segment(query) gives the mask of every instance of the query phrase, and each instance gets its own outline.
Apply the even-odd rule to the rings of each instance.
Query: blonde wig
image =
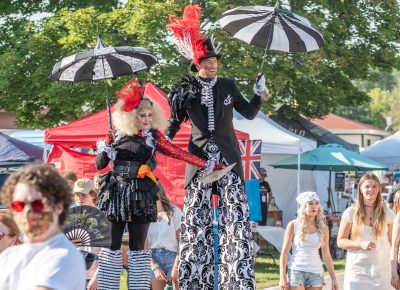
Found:
[[[116,109],[112,115],[113,123],[116,129],[122,133],[131,136],[137,133],[139,129],[138,127],[137,116],[143,109],[150,109],[152,116],[152,122],[151,127],[154,129],[160,129],[164,122],[162,115],[161,107],[156,103],[147,98],[143,98],[140,103],[138,107],[128,112],[121,109],[124,104],[123,100],[118,100],[116,105]]]
[[[374,180],[378,189],[377,197],[373,206],[373,218],[374,216],[373,225],[373,234],[376,239],[382,235],[383,229],[386,223],[386,211],[382,201],[381,188],[380,182],[377,176],[371,173],[367,173],[361,177],[358,187],[357,200],[353,208],[353,220],[351,233],[352,235],[352,239],[356,239],[359,237],[362,230],[364,226],[364,222],[366,215],[366,208],[364,203],[364,199],[363,195],[361,191],[362,185],[365,181],[370,180]]]
[[[308,205],[309,207],[308,202],[306,202],[299,208],[297,213],[298,215],[298,226],[300,242],[303,243],[305,240],[306,231],[307,225],[306,220]],[[317,229],[317,231],[320,237],[321,243],[323,246],[325,242],[324,239],[325,224],[322,209],[320,205],[319,207],[316,216],[315,215],[314,223]]]

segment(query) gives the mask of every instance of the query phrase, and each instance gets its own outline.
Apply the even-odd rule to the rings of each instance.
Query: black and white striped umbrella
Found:
[[[222,29],[227,32],[233,37],[250,44],[258,45],[268,50],[273,50],[287,52],[306,52],[319,49],[324,43],[323,36],[311,22],[305,18],[285,10],[280,9],[278,3],[275,7],[255,6],[238,7],[234,9],[224,12],[219,20]]]
[[[150,67],[158,62],[158,58],[145,48],[125,46],[118,47],[106,46],[103,41],[100,35],[99,35],[95,49],[84,52],[75,54],[64,58],[54,65],[50,78],[57,81],[73,82],[80,81],[93,81],[117,77],[124,75],[129,75],[143,70],[150,69]]]

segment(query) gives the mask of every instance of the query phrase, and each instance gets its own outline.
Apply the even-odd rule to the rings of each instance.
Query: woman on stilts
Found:
[[[158,130],[162,124],[161,110],[156,103],[147,98],[143,98],[143,91],[141,85],[135,80],[130,80],[125,83],[120,91],[116,92],[119,99],[112,117],[114,125],[117,130],[115,137],[112,131],[108,132],[104,142],[98,142],[98,155],[96,159],[96,166],[98,170],[105,168],[113,160],[113,170],[100,179],[100,209],[104,211],[111,222],[112,238],[110,248],[102,250],[99,254],[99,274],[98,281],[100,290],[118,290],[122,266],[122,262],[120,249],[123,234],[126,224],[129,230],[128,275],[129,290],[145,290],[150,289],[150,263],[151,255],[150,251],[144,249],[146,237],[150,223],[157,221],[157,210],[156,203],[158,190],[157,181],[152,172],[155,166],[155,154],[159,152],[168,156],[185,161],[195,166],[211,171],[216,167],[196,156],[180,149],[168,141],[162,133]]]

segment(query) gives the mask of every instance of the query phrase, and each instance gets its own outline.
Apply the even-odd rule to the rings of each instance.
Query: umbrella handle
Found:
[[[109,128],[110,130],[114,129],[112,127],[111,110],[110,97],[108,96],[106,96],[107,111],[108,115],[108,120]]]

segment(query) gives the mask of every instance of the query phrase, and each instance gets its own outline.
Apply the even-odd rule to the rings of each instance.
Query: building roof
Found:
[[[16,117],[14,113],[4,112],[5,111],[0,111],[0,129],[16,129],[18,128],[16,124]]]
[[[340,116],[333,114],[329,114],[322,119],[313,119],[312,122],[326,129],[331,130],[373,130],[380,131],[384,132],[385,131],[381,129],[371,125],[366,124],[356,121]]]

